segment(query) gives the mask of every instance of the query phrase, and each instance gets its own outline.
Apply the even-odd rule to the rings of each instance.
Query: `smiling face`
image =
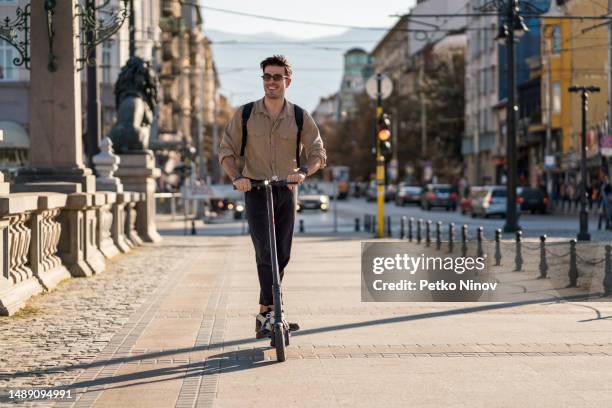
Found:
[[[263,79],[263,84],[265,96],[270,99],[283,99],[285,96],[285,90],[290,86],[291,82],[291,78],[286,78],[287,76],[286,72],[284,67],[280,66],[272,65],[267,65],[264,70],[264,75],[268,74],[273,76],[277,76],[279,75],[284,77],[277,81],[273,79],[267,80]]]

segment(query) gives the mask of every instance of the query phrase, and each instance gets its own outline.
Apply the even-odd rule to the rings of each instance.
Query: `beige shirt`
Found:
[[[294,105],[286,100],[283,108],[275,121],[267,111],[262,98],[255,102],[251,115],[247,123],[248,135],[244,156],[245,164],[242,175],[249,178],[258,180],[271,179],[276,176],[281,180],[294,173],[298,166],[296,161],[297,127],[295,120]],[[326,162],[326,152],[318,129],[313,119],[308,112],[304,111],[304,120],[301,138],[300,152],[305,152],[307,162],[301,165],[309,165],[320,159],[322,169]],[[235,112],[233,117],[226,127],[220,144],[219,155],[220,163],[227,157],[239,158],[242,139],[242,114],[243,106]]]

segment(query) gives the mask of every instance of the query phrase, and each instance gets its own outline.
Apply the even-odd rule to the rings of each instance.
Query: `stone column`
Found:
[[[160,176],[160,170],[155,167],[155,158],[152,151],[148,150],[141,153],[135,153],[120,155],[120,160],[119,167],[115,174],[121,181],[125,190],[133,192],[144,193],[145,198],[137,203],[137,219],[136,219],[138,235],[146,242],[158,242],[162,239],[157,230],[155,221],[156,211],[155,197],[156,185],[155,179]]]
[[[77,0],[57,0],[52,19],[54,35],[53,42],[53,51],[56,69],[52,71],[48,69],[50,49],[47,31],[47,14],[44,7],[45,1],[33,1],[31,5],[31,21],[30,124],[30,135],[31,145],[29,155],[30,167],[20,170],[18,183],[38,183],[37,191],[80,192],[95,192],[95,179],[90,169],[83,164],[83,155],[81,114],[81,79],[77,69],[77,60],[80,55],[78,21],[75,17]],[[28,187],[16,186],[15,191],[25,191]]]

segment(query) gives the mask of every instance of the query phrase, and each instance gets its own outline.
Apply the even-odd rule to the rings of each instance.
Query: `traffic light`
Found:
[[[377,139],[380,145],[380,151],[384,156],[388,156],[391,152],[391,132],[390,130],[391,122],[390,118],[388,114],[383,113],[380,117],[378,122],[377,131]]]

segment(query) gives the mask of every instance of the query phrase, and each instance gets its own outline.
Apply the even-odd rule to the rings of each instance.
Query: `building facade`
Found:
[[[562,187],[577,184],[580,180],[580,163],[582,120],[581,98],[579,94],[569,92],[568,88],[573,85],[600,87],[600,92],[590,94],[587,115],[587,166],[589,170],[589,185],[596,183],[601,171],[607,167],[608,158],[602,155],[600,142],[607,130],[608,114],[608,41],[601,41],[608,37],[608,30],[606,26],[593,27],[597,23],[572,19],[559,19],[554,17],[564,16],[595,15],[601,10],[596,4],[586,0],[570,0],[559,6],[554,1],[549,12],[541,19],[542,47],[541,69],[542,83],[541,92],[543,125],[545,130],[545,146],[543,155],[546,162],[541,168],[547,177],[549,190],[556,198],[563,194]]]
[[[407,15],[403,15],[398,21],[385,35],[375,47],[371,53],[374,72],[387,75],[392,81],[394,86],[394,93],[399,96],[407,96],[409,87],[403,79],[408,68],[410,53],[410,49],[409,45],[411,36],[408,31],[409,27],[409,20]]]
[[[344,67],[343,76],[339,93],[338,122],[344,118],[354,116],[356,113],[355,96],[365,91],[365,83],[372,73],[372,69],[371,56],[364,50],[360,48],[353,48],[344,53]]]
[[[497,32],[497,18],[489,16],[474,16],[467,19],[466,75],[465,80],[465,132],[462,143],[462,152],[464,159],[464,175],[471,185],[492,184],[496,179],[496,170],[493,159],[501,154],[497,117],[494,108],[498,101],[498,48],[494,38]],[[469,9],[475,9],[483,5],[483,0],[469,0],[468,5]]]

